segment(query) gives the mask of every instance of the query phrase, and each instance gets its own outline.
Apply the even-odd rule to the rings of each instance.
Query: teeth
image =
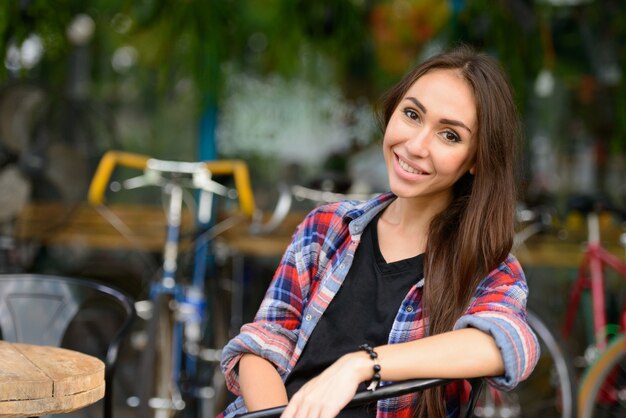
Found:
[[[422,172],[414,169],[402,160],[399,158],[398,157],[398,161],[401,168],[406,171],[410,173],[417,174],[422,174]]]

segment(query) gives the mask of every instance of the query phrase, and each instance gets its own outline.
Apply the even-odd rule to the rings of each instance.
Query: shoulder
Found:
[[[498,272],[499,273],[504,274],[512,278],[517,279],[525,280],[525,278],[522,267],[517,258],[513,254],[509,254],[507,257],[492,273]]]
[[[485,277],[478,286],[484,288],[489,287],[489,288],[505,286],[511,286],[525,288],[527,287],[526,280],[522,267],[517,259],[514,255],[510,254],[505,259]]]
[[[386,204],[396,196],[390,193],[384,193],[366,201],[350,200],[346,200],[322,205],[316,208],[309,213],[301,225],[301,228],[318,231],[327,230],[331,229],[335,231],[341,229],[346,226],[353,220],[360,217],[378,207]]]

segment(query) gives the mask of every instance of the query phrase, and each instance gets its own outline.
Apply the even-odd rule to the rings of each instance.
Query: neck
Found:
[[[432,220],[442,210],[432,204],[426,204],[403,198],[397,198],[385,209],[380,218],[378,225],[379,246],[384,258],[388,262],[409,258],[422,253],[426,250],[429,227]]]
[[[425,233],[428,231],[432,219],[447,207],[450,202],[434,201],[433,200],[427,201],[399,197],[388,206],[382,217],[387,224],[398,227],[405,231],[421,231]]]

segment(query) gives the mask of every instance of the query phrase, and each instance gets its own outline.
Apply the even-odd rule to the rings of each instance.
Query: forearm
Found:
[[[491,336],[477,329],[467,328],[417,340],[405,343],[380,346],[375,348],[381,368],[381,379],[389,381],[398,381],[417,378],[463,378],[501,375],[504,371],[504,366],[500,352]],[[355,367],[359,369],[359,375],[365,376],[364,380],[370,379],[372,375],[372,363],[366,353],[362,352],[352,354]]]
[[[288,402],[286,390],[281,378],[275,367],[268,361],[254,354],[244,354],[239,363],[239,383],[242,395],[247,409],[252,411],[284,405]]]
[[[487,334],[476,329],[468,328],[406,343],[380,346],[375,348],[381,368],[381,379],[391,381],[397,381],[415,378],[461,378],[483,376],[502,373],[504,369],[499,351],[493,339]],[[286,418],[297,418],[305,416],[325,417],[335,416],[350,400],[356,391],[359,383],[371,379],[373,375],[373,363],[366,352],[359,351],[344,355],[319,375],[304,385],[292,398],[283,415]]]

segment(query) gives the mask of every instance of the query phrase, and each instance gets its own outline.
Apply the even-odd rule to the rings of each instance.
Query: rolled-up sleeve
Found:
[[[296,338],[295,333],[271,322],[255,322],[243,326],[239,335],[231,340],[223,349],[221,363],[227,386],[235,395],[241,395],[238,380],[237,365],[242,355],[248,353],[253,353],[271,362],[277,369],[282,377],[288,369],[289,360],[296,344]]]
[[[479,285],[467,310],[455,325],[455,329],[470,327],[482,330],[493,337],[502,355],[505,370],[503,375],[487,379],[488,383],[501,390],[511,390],[521,381],[527,378],[533,370],[538,360],[539,354],[539,347],[536,336],[528,324],[526,312],[526,305],[528,294],[528,287],[522,269],[515,257],[510,255],[504,262],[490,273]]]
[[[250,353],[257,355],[271,362],[283,378],[289,370],[289,366],[297,341],[303,307],[310,290],[311,282],[316,270],[310,266],[315,265],[318,247],[315,236],[317,224],[312,212],[298,227],[276,271],[253,322],[243,326],[238,335],[228,342],[222,351],[221,365],[228,389],[236,395],[240,395],[237,365],[243,354]]]

